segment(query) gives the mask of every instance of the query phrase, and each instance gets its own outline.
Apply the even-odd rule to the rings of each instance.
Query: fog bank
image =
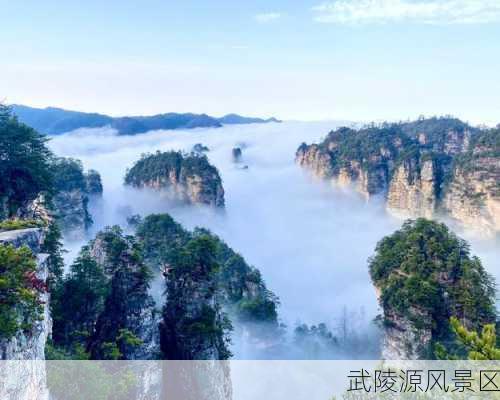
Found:
[[[260,270],[269,288],[277,294],[281,301],[279,312],[284,322],[292,328],[298,321],[310,324],[326,323],[332,328],[336,327],[344,309],[362,316],[356,323],[364,326],[378,314],[375,293],[368,274],[367,260],[379,240],[399,227],[402,221],[387,215],[381,202],[373,201],[367,202],[357,194],[313,179],[293,163],[295,152],[300,142],[316,142],[339,124],[332,122],[310,123],[286,122],[266,124],[234,125],[216,129],[200,129],[180,131],[157,131],[135,136],[117,136],[109,129],[86,129],[53,138],[49,145],[57,155],[74,157],[82,160],[84,167],[96,169],[103,177],[104,193],[103,201],[95,211],[93,232],[111,224],[125,224],[126,216],[135,213],[167,212],[188,228],[199,226],[209,228]],[[225,191],[226,209],[222,214],[203,207],[193,206],[178,207],[155,193],[124,188],[122,184],[126,170],[144,153],[159,150],[190,150],[197,142],[209,147],[208,158],[220,171]],[[488,270],[497,272],[500,266],[491,264],[498,260],[499,250],[491,252],[491,245],[482,249],[488,254],[485,264]],[[234,146],[242,147],[242,160],[239,166],[233,163],[231,151]],[[66,243],[74,255],[81,243]],[[246,164],[249,169],[240,169]]]

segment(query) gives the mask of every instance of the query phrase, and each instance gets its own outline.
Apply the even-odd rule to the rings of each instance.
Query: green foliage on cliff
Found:
[[[45,238],[41,247],[41,252],[49,255],[48,260],[47,258],[49,273],[48,285],[51,290],[62,278],[64,271],[64,263],[63,254],[64,252],[62,240],[62,235],[58,223],[54,221],[50,223],[46,232]]]
[[[228,359],[231,355],[229,348],[229,333],[231,329],[231,323],[222,311],[216,297],[217,286],[214,278],[220,267],[216,257],[216,241],[213,237],[206,235],[201,235],[189,240],[186,245],[173,251],[171,267],[167,279],[166,301],[163,313],[163,318],[160,328],[161,348],[163,355],[166,359],[180,359],[184,360],[201,359]]]
[[[17,210],[36,198],[40,192],[50,191],[52,187],[52,176],[50,168],[50,162],[51,154],[46,145],[46,138],[24,124],[18,122],[17,118],[13,117],[9,108],[0,103],[0,219],[8,218],[16,214]]]
[[[185,177],[197,175],[202,177],[206,176],[211,178],[215,177],[220,184],[220,178],[217,169],[209,163],[205,155],[196,153],[186,154],[174,151],[164,152],[157,151],[155,154],[143,154],[142,156],[126,174],[125,179],[125,184],[139,187],[150,181],[164,180],[168,179],[169,174],[173,174],[179,182],[181,171]]]
[[[69,158],[55,158],[52,164],[52,169],[54,176],[54,184],[56,192],[64,191],[80,190],[84,192],[86,191],[86,183],[82,164],[80,160]]]
[[[331,155],[332,168],[336,171],[343,167],[350,165],[351,161],[356,161],[363,167],[369,169],[379,166],[386,165],[386,159],[396,159],[400,157],[405,158],[409,157],[417,148],[408,136],[403,133],[400,125],[396,124],[384,124],[380,126],[373,125],[357,130],[343,128],[330,132],[326,139],[320,146],[328,150]],[[381,149],[385,155],[381,156]]]
[[[344,168],[355,179],[360,179],[359,172],[365,172],[367,179],[367,188],[370,193],[376,193],[386,191],[397,167],[404,163],[409,174],[409,183],[420,176],[423,162],[432,160],[433,166],[434,194],[438,200],[442,197],[443,189],[452,177],[451,172],[454,158],[460,158],[455,155],[466,150],[467,141],[469,137],[474,138],[481,131],[455,118],[449,117],[433,117],[428,119],[423,118],[410,122],[373,124],[357,129],[352,129],[343,127],[329,133],[323,142],[316,145],[320,153],[329,164],[327,174],[336,175]],[[298,150],[298,154],[306,152],[310,147],[303,143]]]
[[[140,343],[137,333],[142,329],[141,325],[147,311],[152,308],[152,300],[148,294],[151,273],[142,260],[141,250],[133,237],[124,235],[119,227],[111,227],[98,234],[95,240],[82,249],[79,256],[71,267],[70,272],[62,281],[53,294],[53,346],[70,354],[80,354],[84,352],[90,359],[126,359],[131,357]],[[97,246],[97,252],[102,252],[104,259],[96,259],[91,250]]]
[[[157,265],[171,262],[173,252],[186,244],[190,237],[190,234],[168,214],[151,214],[138,224],[136,230],[136,235],[142,244],[146,261],[153,265]]]
[[[35,321],[42,319],[43,308],[38,296],[46,290],[45,283],[36,277],[36,262],[31,252],[27,247],[23,247],[16,249],[10,245],[0,245],[0,339],[9,339],[13,336],[20,330],[29,331]]]
[[[423,219],[407,221],[401,229],[381,240],[377,245],[375,254],[369,261],[370,274],[375,286],[381,291],[380,300],[387,322],[396,314],[404,317],[411,321],[417,329],[431,329],[434,339],[447,340],[450,335],[449,318],[454,316],[463,321],[469,328],[478,329],[484,325],[495,321],[494,293],[493,278],[486,272],[478,258],[470,255],[470,249],[468,244],[454,235],[444,224]]]
[[[88,248],[84,248],[70,268],[70,272],[64,278],[60,286],[53,292],[51,301],[53,324],[53,332],[52,336],[54,344],[60,347],[75,350],[78,344],[86,347],[86,342],[93,332],[98,317],[104,308],[104,302],[109,290],[107,280],[102,267],[90,256]]]
[[[80,160],[69,158],[55,158],[52,163],[52,170],[54,178],[54,191],[53,206],[56,216],[60,221],[62,228],[68,230],[82,227],[87,228],[91,226],[93,221],[88,208],[88,205],[91,195],[101,195],[103,190],[100,176],[98,172],[94,170],[89,170],[88,173],[84,173],[83,165]]]
[[[7,231],[23,229],[43,227],[47,224],[42,221],[31,219],[19,219],[16,218],[0,221],[0,231]]]
[[[472,145],[474,147],[483,147],[488,148],[492,150],[493,155],[500,157],[500,125],[498,127],[484,131],[473,138]]]
[[[104,270],[109,279],[108,287],[109,292],[105,300],[103,310],[96,322],[95,331],[90,340],[89,349],[93,359],[108,358],[109,345],[115,345],[120,354],[119,358],[128,358],[134,352],[134,348],[138,343],[136,335],[142,328],[142,324],[147,308],[151,308],[153,302],[148,293],[149,286],[152,276],[148,267],[144,264],[140,247],[133,237],[124,235],[120,228],[114,227],[104,231],[100,238],[103,243],[106,259]]]
[[[259,271],[255,268],[247,264],[243,257],[230,248],[226,243],[206,229],[196,228],[192,233],[186,230],[172,219],[168,214],[153,214],[148,216],[137,226],[136,234],[143,248],[146,261],[152,266],[159,265],[164,266],[180,262],[176,257],[182,256],[182,251],[192,239],[200,237],[210,238],[213,243],[216,260],[218,267],[217,272],[213,278],[222,297],[222,301],[237,317],[247,321],[255,321],[273,323],[277,323],[277,307],[279,303],[277,297],[267,289]]]
[[[458,119],[450,116],[445,116],[443,117],[420,118],[417,120],[400,124],[404,133],[411,137],[415,138],[422,133],[426,135],[426,143],[422,146],[430,149],[434,149],[438,151],[444,147],[448,132],[464,133],[465,131],[469,131],[472,133],[476,133],[477,129],[472,127]]]

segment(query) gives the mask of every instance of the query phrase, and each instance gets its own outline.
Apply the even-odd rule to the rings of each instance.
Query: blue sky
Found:
[[[372,120],[413,118],[419,115],[452,114],[475,123],[499,123],[500,117],[500,0],[419,0],[239,1],[84,1],[29,1],[17,2],[0,0],[0,43],[2,51],[0,66],[0,97],[9,102],[40,106],[54,106],[113,114],[148,114],[170,111],[190,111],[221,115],[229,112],[303,120],[334,119]]]

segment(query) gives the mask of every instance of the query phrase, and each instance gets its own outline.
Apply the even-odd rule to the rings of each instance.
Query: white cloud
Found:
[[[378,23],[393,22],[410,22],[439,25],[454,24],[475,24],[500,22],[500,0],[334,0],[320,4],[312,9],[317,13],[315,20],[319,22],[343,24]]]
[[[265,13],[257,14],[255,17],[256,20],[261,23],[265,23],[273,21],[278,19],[281,18],[281,14],[276,12],[268,12],[270,13]]]

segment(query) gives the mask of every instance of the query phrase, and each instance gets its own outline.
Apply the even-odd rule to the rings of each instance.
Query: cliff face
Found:
[[[402,163],[396,170],[390,182],[387,197],[387,207],[395,213],[408,214],[418,217],[423,217],[432,218],[436,209],[437,195],[437,179],[434,164],[432,160],[427,160],[419,164],[416,160],[411,159]]]
[[[89,211],[89,202],[99,199],[102,195],[103,189],[100,175],[97,171],[89,170],[86,174],[80,161],[67,158],[60,158],[55,161],[53,166],[55,186],[55,195],[53,196],[52,203],[54,215],[59,221],[63,231],[67,234],[74,236],[81,236],[93,223],[91,215]]]
[[[40,320],[33,323],[29,331],[19,331],[9,340],[0,340],[0,360],[45,360],[45,345],[51,330],[52,322],[49,309],[50,297],[48,291],[44,291],[37,297],[43,308]],[[3,362],[0,374],[0,397],[16,399],[48,399],[48,392],[46,386],[46,376],[45,365],[40,362],[32,362],[27,364],[14,362]],[[26,229],[0,233],[0,246],[11,245],[17,248],[27,246],[37,258],[36,278],[45,283],[47,282],[49,271],[47,259],[48,255],[40,252],[45,236],[44,230],[40,228]]]
[[[111,308],[110,320],[116,319],[121,322],[120,329],[126,329],[136,336],[140,341],[140,345],[123,354],[126,359],[153,359],[159,352],[159,338],[158,325],[160,316],[156,309],[154,300],[148,293],[149,284],[148,279],[149,272],[145,272],[145,267],[142,263],[142,257],[138,256],[135,241],[130,238],[122,236],[121,231],[110,229],[99,233],[89,246],[89,254],[102,268],[108,280],[111,292],[110,298],[114,296],[117,303],[116,309],[126,310],[126,315],[115,315],[115,311]],[[99,332],[100,325],[104,326],[103,331],[109,331],[109,326],[103,317],[107,312],[106,307],[97,322],[95,337],[106,336],[109,332]]]
[[[404,316],[387,310],[388,311],[384,311],[384,316],[387,322],[384,328],[384,334],[381,345],[382,350],[381,355],[384,360],[414,360],[421,359],[423,354],[428,354],[432,343],[432,330],[428,327],[421,327],[417,328],[411,320]],[[420,314],[423,319],[431,317],[423,313],[415,307],[411,312]]]
[[[43,306],[43,316],[41,320],[34,323],[29,332],[19,332],[11,339],[7,341],[0,341],[0,355],[2,360],[42,360],[45,358],[44,347],[51,330],[51,319],[49,309],[49,293],[45,291],[39,295],[39,300]],[[0,245],[13,245],[16,249],[26,245],[37,258],[37,264],[36,277],[42,281],[47,282],[49,272],[47,260],[48,255],[39,252],[44,239],[45,233],[42,228],[32,228],[0,233]]]
[[[443,201],[443,209],[453,218],[487,233],[500,232],[500,148],[497,142],[496,145],[479,145],[475,147],[469,157],[455,167],[451,181],[445,193]],[[496,141],[498,142],[500,135],[496,134]]]
[[[222,181],[216,168],[210,165],[206,156],[198,154],[184,155],[179,152],[158,153],[142,157],[127,173],[124,183],[139,188],[149,188],[167,193],[177,200],[193,204],[204,204],[215,207],[224,207],[224,192]]]
[[[442,117],[408,123],[367,127],[359,130],[344,128],[329,133],[322,143],[309,145],[302,144],[296,152],[296,162],[320,178],[331,180],[337,184],[351,186],[368,198],[374,195],[381,195],[385,197],[388,210],[397,215],[429,218],[444,214],[467,226],[476,227],[489,234],[499,231],[499,177],[500,147],[498,143],[499,130],[477,130],[457,120]]]

